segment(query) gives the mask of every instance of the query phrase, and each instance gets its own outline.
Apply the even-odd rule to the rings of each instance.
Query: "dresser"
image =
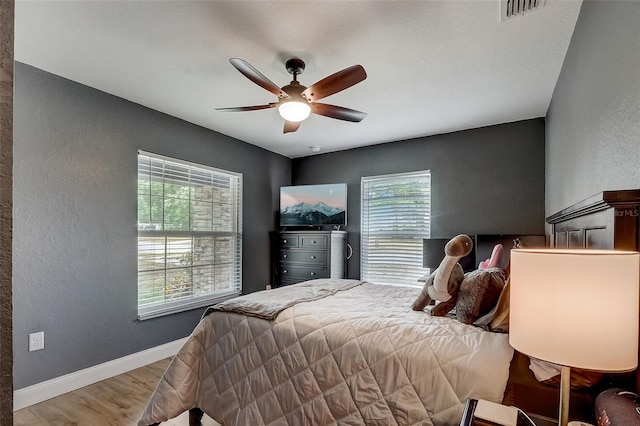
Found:
[[[346,278],[346,244],[347,231],[276,231],[271,233],[272,283],[274,287],[293,284],[307,280],[321,278]]]

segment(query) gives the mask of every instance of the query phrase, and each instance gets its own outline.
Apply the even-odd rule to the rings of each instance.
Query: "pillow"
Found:
[[[510,290],[510,278],[508,278],[499,297],[494,315],[489,324],[489,330],[496,332],[509,333],[509,312]]]
[[[489,269],[473,271],[466,274],[460,286],[458,296],[456,303],[456,316],[459,321],[466,324],[471,324],[482,316],[490,312],[496,305],[504,287],[504,272],[499,268],[491,268]]]
[[[499,333],[509,333],[509,278],[507,278],[504,286],[501,292],[497,303],[490,311],[474,321],[472,324],[483,328],[488,331]]]
[[[491,257],[479,263],[478,269],[488,269],[496,267],[499,267],[501,263],[501,259],[504,248],[502,244],[498,244],[493,247]]]

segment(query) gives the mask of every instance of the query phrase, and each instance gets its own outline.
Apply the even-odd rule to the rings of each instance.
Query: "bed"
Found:
[[[410,309],[419,288],[379,285],[353,280],[316,280],[236,298],[209,309],[167,369],[151,397],[138,426],[155,425],[189,410],[191,424],[198,424],[203,412],[223,425],[455,425],[459,423],[467,398],[478,398],[515,405],[534,413],[555,417],[558,398],[557,387],[539,383],[528,368],[529,360],[509,347],[507,334],[486,331],[479,327],[463,324],[450,317],[435,317]],[[616,248],[638,251],[640,191],[605,191],[548,217],[552,247]],[[624,387],[635,386],[634,376],[605,377],[597,386],[571,392],[571,418],[589,420],[594,397],[601,388],[621,379]]]
[[[139,424],[146,425],[164,421],[196,406],[218,422],[227,425],[308,425],[357,424],[450,425],[460,421],[466,398],[475,397],[500,402],[504,392],[513,351],[505,334],[491,333],[446,317],[435,317],[410,309],[420,289],[407,287],[379,285],[353,280],[322,279],[252,294],[223,303],[208,312],[170,365],[155,391]]]

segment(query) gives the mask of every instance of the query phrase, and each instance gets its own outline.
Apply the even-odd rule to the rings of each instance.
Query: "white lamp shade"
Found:
[[[282,118],[288,121],[293,122],[299,122],[305,120],[310,114],[311,108],[309,104],[304,102],[294,101],[286,101],[288,102],[283,102],[279,105],[278,110]]]
[[[638,357],[638,343],[640,267],[640,253],[599,250],[564,250],[550,249],[538,250],[516,249],[511,251],[510,314],[510,343],[516,350],[533,357],[565,366],[612,372],[630,371],[636,368]]]

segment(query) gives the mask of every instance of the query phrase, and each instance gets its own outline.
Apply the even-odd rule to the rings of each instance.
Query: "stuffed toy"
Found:
[[[440,302],[431,311],[431,315],[436,316],[444,316],[455,307],[458,288],[464,277],[464,271],[458,261],[461,258],[470,253],[473,247],[473,242],[469,236],[462,234],[450,240],[445,246],[445,256],[438,267],[429,277],[425,283],[423,288],[411,309],[418,311],[422,311],[433,299]]]
[[[494,247],[490,258],[480,262],[478,268],[479,270],[489,269],[497,267],[500,267],[500,263],[502,254],[504,249],[502,244],[498,244],[494,246]]]

